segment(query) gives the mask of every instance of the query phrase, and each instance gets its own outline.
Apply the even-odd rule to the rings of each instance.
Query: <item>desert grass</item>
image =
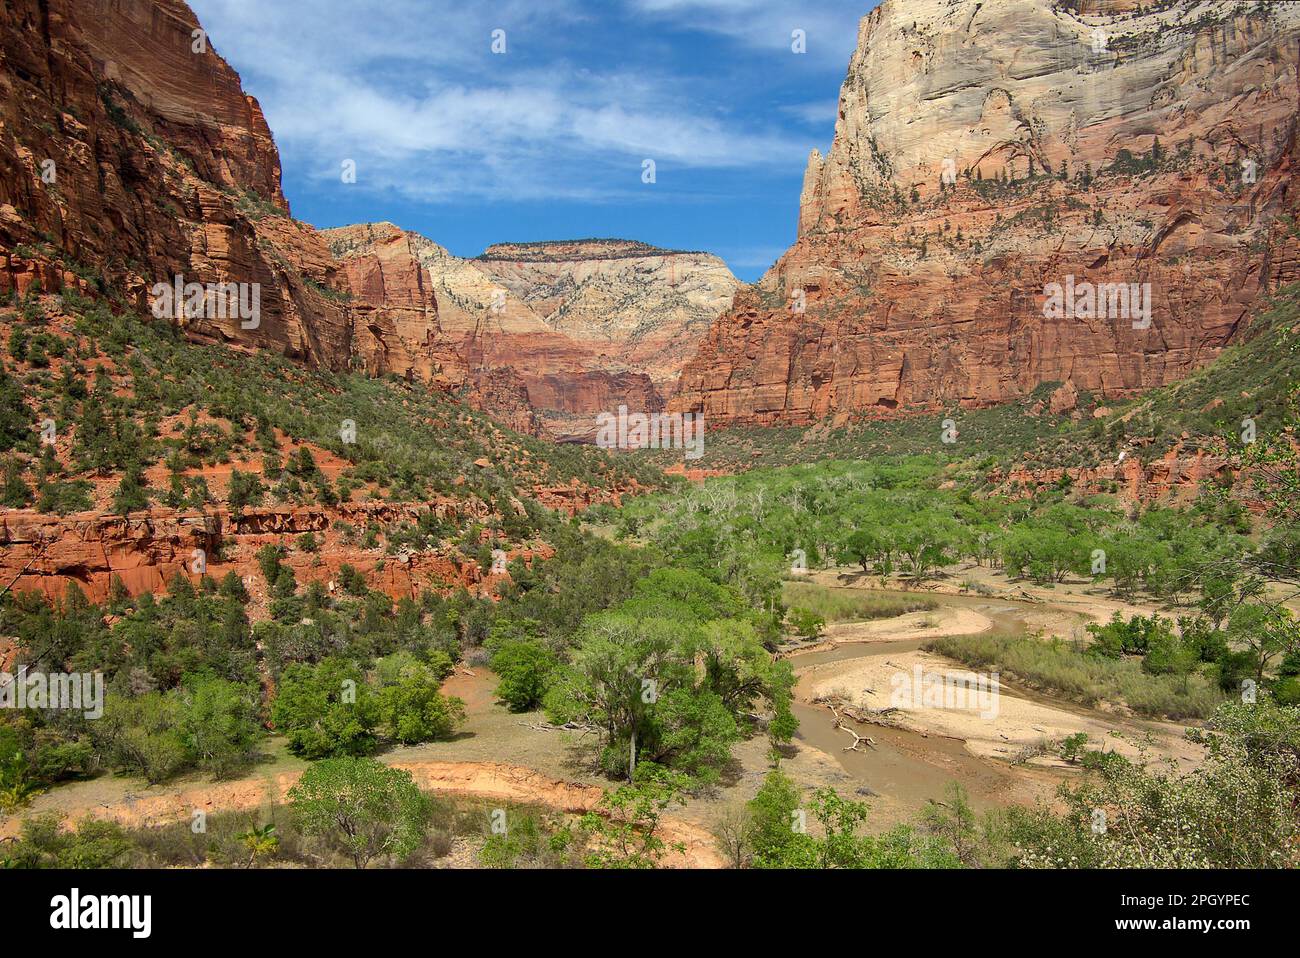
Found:
[[[788,582],[784,584],[783,599],[787,606],[806,609],[819,615],[828,623],[847,622],[891,618],[914,612],[935,610],[939,604],[932,598],[922,596],[908,597],[832,588],[808,583]]]
[[[1224,694],[1203,675],[1173,676],[1146,673],[1136,658],[1112,659],[1090,655],[1076,644],[1059,640],[1047,641],[1005,635],[987,634],[936,638],[925,645],[926,650],[939,653],[974,668],[999,671],[1034,688],[1059,694],[1070,700],[1092,707],[1103,702],[1122,704],[1141,714],[1172,719],[1207,718],[1224,699]]]

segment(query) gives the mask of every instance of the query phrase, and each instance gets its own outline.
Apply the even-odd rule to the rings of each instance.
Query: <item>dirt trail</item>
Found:
[[[426,792],[451,794],[511,803],[541,805],[570,814],[583,814],[596,808],[605,791],[600,787],[554,779],[529,768],[498,763],[421,761],[388,763],[411,773],[416,784]],[[87,817],[112,821],[129,828],[154,826],[191,819],[194,811],[245,811],[280,802],[302,775],[300,770],[170,791],[101,804],[61,803],[59,810],[66,814],[70,826]],[[725,865],[708,830],[694,821],[665,817],[659,834],[670,845],[681,843],[684,852],[668,851],[663,864],[675,868],[721,868]],[[0,823],[0,838],[17,835],[20,820],[12,818]],[[32,813],[41,811],[39,798]]]

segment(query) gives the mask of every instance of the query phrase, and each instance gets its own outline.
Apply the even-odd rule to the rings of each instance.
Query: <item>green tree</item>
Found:
[[[182,704],[180,731],[188,752],[197,766],[219,778],[227,777],[250,763],[255,756],[260,730],[258,722],[259,690],[255,685],[245,685],[224,680],[208,675],[188,676],[179,694]]]
[[[124,474],[114,495],[112,506],[113,513],[120,515],[126,515],[132,512],[147,509],[149,505],[149,496],[146,490],[143,473],[137,466],[130,469]]]
[[[1262,685],[1266,673],[1274,661],[1300,649],[1300,627],[1291,611],[1283,606],[1251,602],[1241,605],[1229,617],[1227,631],[1228,639],[1242,644],[1250,650],[1253,660],[1256,681]]]
[[[304,834],[319,837],[330,847],[348,856],[356,868],[362,869],[378,858],[394,861],[404,860],[421,845],[432,808],[430,800],[419,791],[408,771],[388,767],[372,759],[344,757],[324,760],[312,765],[287,794],[295,822]]]
[[[825,618],[809,609],[794,607],[789,610],[787,617],[794,634],[809,639],[819,638],[825,626]]]
[[[440,678],[427,666],[417,663],[404,668],[400,677],[394,683],[381,688],[378,697],[378,713],[393,739],[405,745],[448,738],[464,718],[464,704],[459,698],[444,696],[439,691]]]
[[[680,640],[684,626],[666,619],[638,619],[630,615],[607,613],[591,618],[580,636],[569,666],[559,671],[559,679],[547,697],[547,710],[560,721],[585,717],[605,730],[607,768],[625,769],[629,781],[634,779],[638,745],[643,741],[654,703],[665,686],[666,673],[673,656],[674,644]],[[625,743],[628,750],[618,757]]]
[[[374,730],[380,719],[378,704],[361,671],[352,663],[330,657],[316,665],[294,664],[285,669],[272,709],[272,719],[276,727],[287,735],[291,752],[312,759],[346,755],[369,755],[377,745]]]
[[[182,729],[182,704],[179,699],[161,692],[151,692],[132,697],[109,694],[105,703],[103,718],[95,725],[95,733],[108,762],[119,771],[142,776],[151,785],[164,782],[188,766],[191,760]]]
[[[754,854],[755,864],[759,867],[773,867],[787,857],[787,850],[793,845],[807,842],[807,836],[800,830],[804,823],[799,813],[801,801],[800,793],[792,781],[777,768],[768,773],[763,785],[748,805],[751,816],[748,839]]]
[[[514,712],[524,712],[539,708],[546,694],[551,676],[558,664],[557,656],[538,639],[521,639],[501,642],[493,651],[489,662],[490,668],[501,678],[495,694]]]
[[[236,469],[232,469],[228,486],[227,499],[230,509],[238,516],[245,508],[259,506],[265,494],[265,488],[258,476],[248,473],[242,473]]]
[[[24,466],[17,456],[11,455],[5,462],[3,482],[0,486],[0,505],[10,508],[20,509],[30,505],[32,498],[31,491],[24,477]]]

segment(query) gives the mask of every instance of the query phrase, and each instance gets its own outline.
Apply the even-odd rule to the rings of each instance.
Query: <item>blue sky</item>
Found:
[[[462,256],[475,256],[492,242],[621,236],[667,247],[715,251],[744,279],[754,280],[793,242],[803,170],[809,150],[831,144],[839,87],[856,40],[857,23],[875,0],[267,0],[189,0],[217,49],[240,73],[246,90],[260,99],[281,150],[285,191],[297,216],[320,227],[383,219],[420,232]],[[794,30],[805,31],[806,54],[791,52]],[[656,183],[641,182],[645,159],[655,160]],[[505,54],[493,53],[493,32],[504,30]],[[346,160],[356,163],[356,183],[342,182]]]

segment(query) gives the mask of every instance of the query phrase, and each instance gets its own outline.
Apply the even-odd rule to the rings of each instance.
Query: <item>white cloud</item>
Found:
[[[794,117],[806,124],[833,127],[838,113],[838,101],[833,99],[812,102],[789,104],[779,108],[783,114]]]
[[[793,30],[803,30],[806,38],[806,56],[837,69],[843,69],[856,45],[857,27],[861,18],[878,4],[878,0],[742,0],[628,0],[632,8],[647,16],[666,18],[683,28],[722,34],[756,49],[791,51]]]
[[[565,58],[565,30],[579,27],[586,15],[577,0],[515,0],[484,7],[441,0],[278,0],[190,0],[216,46],[242,74],[246,90],[258,96],[283,152],[322,183],[337,181],[343,160],[357,162],[357,190],[390,191],[424,202],[470,195],[490,199],[607,198],[640,191],[641,159],[654,158],[664,168],[726,169],[802,167],[808,143],[775,127],[750,124],[701,107],[680,79],[633,66],[600,72],[575,67]],[[506,29],[510,53],[503,58],[490,53],[491,31]]]

